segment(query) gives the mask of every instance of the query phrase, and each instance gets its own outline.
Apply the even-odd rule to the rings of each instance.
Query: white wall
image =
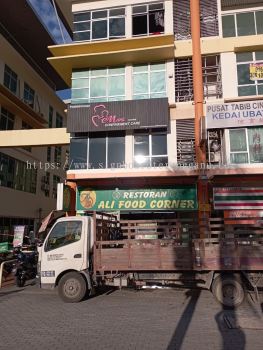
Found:
[[[232,98],[238,96],[238,91],[237,87],[238,83],[237,78],[236,57],[236,56],[234,52],[230,52],[226,53],[222,53],[221,56],[221,60],[222,80],[223,94],[223,98]]]

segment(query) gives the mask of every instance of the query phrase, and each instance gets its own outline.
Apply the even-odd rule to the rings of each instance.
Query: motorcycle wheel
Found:
[[[20,288],[24,286],[25,284],[25,279],[20,276],[22,275],[17,275],[16,278],[16,286]]]

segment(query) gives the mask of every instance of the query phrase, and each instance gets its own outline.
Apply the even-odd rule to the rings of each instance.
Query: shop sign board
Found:
[[[206,108],[206,121],[207,129],[214,129],[238,127],[248,126],[263,125],[263,100],[259,100],[257,101],[235,102],[231,103],[215,104],[208,104]]]
[[[224,211],[224,218],[228,220],[225,220],[225,224],[247,224],[254,225],[259,224],[261,225],[263,218],[263,211],[257,210],[228,210]]]
[[[23,244],[23,242],[25,231],[26,226],[18,225],[20,226],[14,226],[14,232],[13,245],[14,249],[16,247],[21,247]]]
[[[130,130],[150,128],[168,128],[169,124],[169,106],[167,98],[157,98],[153,99],[131,100],[97,103],[93,103],[86,105],[71,105],[68,111],[67,131],[71,133],[76,132],[88,132],[126,130]]]
[[[226,187],[222,188],[213,188],[213,194],[214,210],[249,210],[254,209],[259,210],[263,210],[263,188],[258,188],[236,187]]]
[[[143,210],[158,211],[162,210],[183,211],[192,211],[198,209],[197,200],[197,193],[196,186],[179,186],[181,187],[165,188],[143,189],[130,189],[100,190],[82,187],[78,187],[77,191],[76,210],[79,211],[117,211],[139,211]]]
[[[263,63],[251,63],[250,66],[250,80],[256,81],[259,80],[263,80]]]

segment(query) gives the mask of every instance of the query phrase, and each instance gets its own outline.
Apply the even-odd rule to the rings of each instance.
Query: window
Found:
[[[155,4],[132,6],[132,32],[133,36],[150,35],[162,34],[165,31],[164,26],[164,7],[163,3],[159,3]]]
[[[56,199],[57,197],[57,186],[61,181],[60,177],[56,175],[53,175],[53,185],[52,194],[52,198]]]
[[[114,68],[97,69],[85,70],[80,70],[72,72],[72,104],[90,103],[95,102],[114,101],[125,100],[125,67],[116,67]]]
[[[17,88],[18,78],[16,73],[10,68],[6,65],[5,64],[4,77],[4,86],[8,88],[9,90],[15,94],[17,94]]]
[[[49,114],[48,127],[51,128],[53,127],[53,115],[54,111],[52,106],[49,106]]]
[[[22,129],[24,130],[28,130],[33,128],[28,124],[26,122],[22,121]],[[25,147],[23,147],[21,148],[29,152],[32,152],[32,147],[28,147],[29,146]]]
[[[243,36],[250,35],[263,34],[263,11],[255,11],[251,12],[243,12],[232,14],[222,16],[223,37],[228,37]]]
[[[49,147],[51,146],[47,147],[47,162],[51,162],[51,147]]]
[[[56,128],[62,128],[63,126],[63,117],[58,113],[56,113]]]
[[[87,164],[88,144],[88,139],[86,138],[71,138],[70,143],[70,158],[69,169],[86,169],[88,168]]]
[[[45,176],[42,176],[41,183],[41,189],[43,193],[44,191],[45,196],[48,197],[49,197],[50,193],[50,174],[51,173],[47,172],[46,171]]]
[[[1,109],[0,124],[0,130],[13,130],[14,128],[15,116],[7,110],[6,109],[2,107]]]
[[[101,133],[97,133],[89,137],[88,158],[88,165],[90,169],[111,168],[115,168],[122,167],[125,160],[125,136],[124,132],[114,132],[109,134]]]
[[[133,99],[142,99],[155,98],[166,97],[166,70],[165,63],[158,63],[154,64],[142,65],[137,65],[133,67]]]
[[[261,95],[263,94],[263,77],[254,81],[250,74],[250,68],[252,64],[263,64],[263,51],[258,51],[256,52],[251,52],[237,53],[236,56],[237,65],[238,87],[238,96],[242,96]]]
[[[203,84],[204,88],[204,95],[207,99],[211,97],[216,98],[222,98],[222,87],[221,72],[220,55],[215,55],[213,56],[203,56],[202,59]],[[189,101],[193,100],[193,79],[192,58],[187,58],[183,59],[175,59],[175,96],[176,102],[180,102]]]
[[[110,133],[95,133],[88,137],[71,138],[70,147],[70,169],[97,169],[114,168],[123,167],[125,160],[125,132],[112,132]]]
[[[45,251],[48,251],[62,247],[66,245],[74,243],[80,240],[81,238],[82,226],[82,222],[80,221],[66,221],[62,222],[58,222],[54,227],[50,233],[47,241],[45,247]]]
[[[34,108],[35,92],[26,82],[24,85],[24,102],[30,106],[32,108]]]
[[[139,131],[135,132],[134,137],[134,167],[138,168],[139,167],[164,167],[168,165],[167,144],[167,130],[153,130],[146,133]]]
[[[94,11],[74,13],[74,31],[73,35],[74,41],[88,41],[93,40],[114,39],[118,38],[125,37],[125,8],[115,8],[113,9],[109,9]]]
[[[8,187],[14,189],[23,191],[31,193],[36,193],[37,175],[37,169],[34,168],[32,164],[23,162],[2,153],[0,153],[0,186]]]
[[[62,154],[62,147],[60,146],[55,146],[54,158],[54,162],[55,162],[57,166],[61,166]]]
[[[251,163],[263,163],[263,127],[257,127],[253,128],[233,129],[229,130],[230,150],[230,163],[238,164]]]

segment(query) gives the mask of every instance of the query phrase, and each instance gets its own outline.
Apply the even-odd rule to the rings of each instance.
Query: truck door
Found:
[[[40,265],[41,272],[40,276],[41,280],[41,288],[50,288],[54,287],[57,278],[62,271],[71,270],[81,271],[86,264],[87,257],[86,256],[87,234],[85,234],[86,227],[86,222],[80,218],[70,218],[65,218],[61,219],[54,225],[46,239],[42,248],[41,261],[41,267]]]

